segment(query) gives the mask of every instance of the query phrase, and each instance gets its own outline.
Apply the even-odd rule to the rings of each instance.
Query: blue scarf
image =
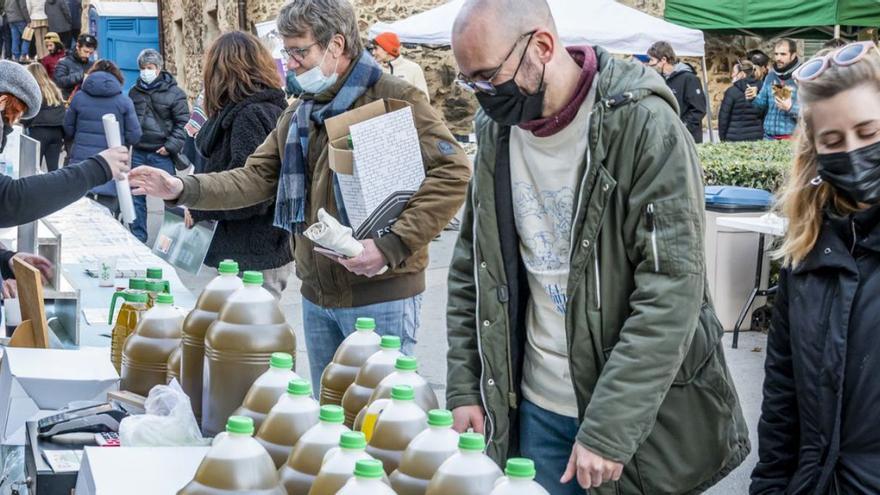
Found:
[[[371,55],[365,51],[355,62],[346,80],[330,102],[321,104],[312,99],[303,100],[291,120],[285,145],[277,192],[274,221],[274,225],[291,233],[300,234],[306,227],[306,213],[308,205],[308,149],[310,129],[310,120],[322,127],[325,120],[346,112],[364,93],[378,81],[383,72]]]

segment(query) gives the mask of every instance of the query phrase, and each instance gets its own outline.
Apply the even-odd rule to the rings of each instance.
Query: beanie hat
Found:
[[[95,49],[97,48],[98,44],[97,38],[90,34],[84,33],[79,36],[77,40],[78,45]]]
[[[36,116],[40,109],[42,101],[42,94],[39,86],[37,82],[29,72],[20,64],[5,60],[0,60],[0,94],[6,93],[10,94],[20,100],[27,108],[22,118],[25,119],[30,119]]]
[[[48,32],[44,37],[44,41],[52,41],[50,42],[61,44],[62,42],[60,37],[58,33],[52,32]]]
[[[384,32],[375,37],[375,43],[382,48],[392,56],[397,58],[400,54],[400,50],[401,44],[398,35],[392,32]]]
[[[148,64],[152,64],[157,66],[161,70],[163,67],[163,59],[159,52],[153,49],[148,48],[140,52],[137,59],[138,65],[141,68],[145,67]]]

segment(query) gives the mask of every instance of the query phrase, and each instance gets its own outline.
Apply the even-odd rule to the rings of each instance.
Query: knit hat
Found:
[[[149,48],[141,51],[138,57],[137,61],[140,68],[142,68],[149,64],[155,65],[161,70],[163,67],[163,59],[159,52],[153,49]]]
[[[55,43],[61,44],[62,43],[59,34],[58,34],[54,32],[48,32],[44,37],[44,41],[49,41]]]
[[[398,35],[392,32],[383,32],[374,39],[375,43],[382,48],[393,57],[399,57],[401,44]]]
[[[39,86],[37,82],[29,72],[20,64],[5,60],[0,60],[0,94],[7,93],[12,95],[20,100],[27,108],[22,118],[25,119],[30,119],[36,116],[40,109],[42,101],[42,94]]]

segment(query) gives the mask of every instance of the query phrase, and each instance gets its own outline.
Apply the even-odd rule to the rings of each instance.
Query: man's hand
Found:
[[[363,243],[364,248],[363,252],[358,256],[353,258],[338,258],[337,262],[347,268],[350,272],[367,277],[372,277],[379,273],[388,263],[384,255],[376,246],[374,240],[368,239],[359,242]]]
[[[560,481],[564,484],[569,482],[576,476],[579,484],[586,489],[598,487],[607,482],[620,480],[623,469],[623,464],[605,459],[575,442],[567,467]]]
[[[156,151],[156,153],[162,156],[168,156],[169,154],[169,153],[164,146],[162,147]]]
[[[459,433],[464,433],[471,427],[475,433],[484,434],[484,422],[485,416],[483,407],[476,405],[470,406],[463,406],[455,408],[452,412],[454,420],[453,429]]]
[[[45,285],[49,279],[51,279],[54,273],[54,267],[50,260],[38,255],[27,253],[17,253],[9,261],[9,267],[14,270],[14,265],[13,260],[17,258],[20,260],[29,264],[41,272],[42,281]]]
[[[104,150],[99,155],[107,162],[111,169],[114,180],[120,178],[122,174],[129,171],[130,156],[128,148],[120,146]]]
[[[188,208],[184,208],[184,223],[187,229],[192,229],[194,225],[194,221],[192,216]]]
[[[169,174],[164,171],[154,167],[143,166],[133,169],[129,175],[129,182],[135,195],[147,195],[159,198],[163,200],[175,200],[180,197],[183,191],[183,182],[178,178]]]
[[[748,86],[745,92],[745,96],[747,100],[752,100],[757,97],[758,92],[757,87],[752,86]]]
[[[9,280],[3,280],[2,287],[2,298],[5,299],[17,298],[17,282],[13,279]]]
[[[778,108],[783,111],[788,112],[790,111],[793,105],[792,97],[786,99],[782,99],[778,97],[775,97],[775,101]]]

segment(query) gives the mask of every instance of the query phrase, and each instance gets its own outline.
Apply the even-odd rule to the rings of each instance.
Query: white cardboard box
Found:
[[[210,447],[85,447],[82,462],[75,489],[76,495],[112,495],[124,493],[128,495],[172,495],[192,480],[199,465]]]
[[[118,389],[119,377],[110,361],[108,350],[99,348],[84,348],[77,350],[6,348],[0,366],[0,439],[4,445],[24,445],[24,426],[26,421],[41,412],[58,410],[75,401],[106,402],[106,392]]]

